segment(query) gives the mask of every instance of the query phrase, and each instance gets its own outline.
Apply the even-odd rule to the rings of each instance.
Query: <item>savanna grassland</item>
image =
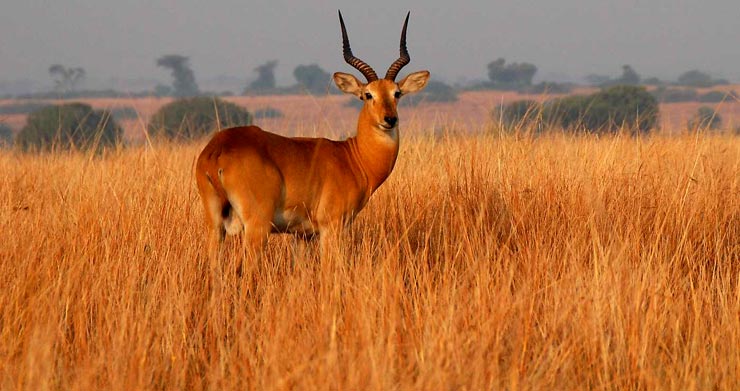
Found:
[[[206,141],[183,145],[145,145],[107,152],[104,156],[62,152],[36,155],[0,150],[0,389],[239,389],[354,390],[611,389],[740,390],[740,138],[727,134],[580,136],[557,133],[536,137],[477,132],[469,134],[430,132],[418,122],[404,135],[396,169],[327,258],[319,260],[315,243],[304,254],[294,255],[291,237],[271,236],[267,255],[256,262],[241,262],[237,240],[230,239],[226,259],[216,263],[207,256],[206,228],[193,177],[194,159]]]

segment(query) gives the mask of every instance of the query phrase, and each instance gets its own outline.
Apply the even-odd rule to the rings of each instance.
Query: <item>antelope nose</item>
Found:
[[[391,127],[394,127],[397,122],[398,118],[394,116],[385,116],[384,119],[387,124]]]

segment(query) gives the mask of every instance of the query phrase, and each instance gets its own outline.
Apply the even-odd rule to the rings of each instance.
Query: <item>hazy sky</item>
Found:
[[[84,67],[92,80],[151,78],[169,82],[168,72],[155,66],[157,56],[173,53],[189,56],[198,80],[225,74],[248,80],[254,78],[253,68],[269,59],[278,59],[278,83],[291,84],[293,68],[299,64],[317,63],[330,72],[351,70],[341,58],[341,39],[336,10],[342,8],[354,52],[382,74],[398,54],[398,40],[405,11],[412,10],[407,41],[413,62],[404,71],[428,69],[438,78],[452,82],[486,77],[486,65],[497,57],[534,63],[540,68],[536,78],[552,79],[559,75],[581,78],[590,72],[618,76],[621,64],[630,64],[643,76],[674,78],[685,70],[696,68],[740,82],[740,3],[736,0],[637,0],[470,1],[430,0],[345,2],[325,0],[305,1],[272,0],[204,1],[77,0],[73,1],[3,0],[0,9],[0,80],[35,79],[51,85],[47,70],[52,63]]]

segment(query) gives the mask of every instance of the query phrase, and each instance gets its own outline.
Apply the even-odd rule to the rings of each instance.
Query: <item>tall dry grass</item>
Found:
[[[491,389],[740,389],[740,137],[701,134],[644,138],[553,135],[537,138],[489,135],[403,138],[397,169],[364,210],[332,257],[318,260],[315,247],[293,265],[290,238],[273,235],[267,256],[236,273],[240,259],[234,255],[214,273],[206,256],[206,231],[193,177],[193,161],[202,145],[123,149],[102,158],[78,153],[37,155],[0,152],[0,354],[0,389],[353,389],[398,390]]]

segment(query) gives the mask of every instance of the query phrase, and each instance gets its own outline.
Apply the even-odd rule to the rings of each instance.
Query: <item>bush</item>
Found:
[[[586,97],[567,102],[565,109],[569,119],[573,119],[574,109],[578,109],[581,125],[592,131],[598,132],[603,131],[614,131],[626,127],[634,131],[647,132],[656,125],[659,111],[658,102],[644,87],[622,85],[611,87]],[[577,122],[562,123],[565,128],[578,125]]]
[[[719,128],[722,122],[721,116],[717,113],[710,107],[706,106],[700,106],[697,111],[693,118],[689,120],[688,125],[689,130],[708,129],[713,130]]]
[[[285,115],[279,110],[271,107],[267,107],[267,108],[260,109],[255,111],[254,114],[254,118],[256,119],[271,118],[281,118]]]
[[[152,116],[148,125],[148,129],[151,135],[170,139],[187,140],[194,139],[208,134],[217,129],[243,125],[248,125],[252,123],[252,117],[248,111],[241,107],[232,103],[224,101],[218,98],[197,97],[177,100],[162,107]]]
[[[698,95],[696,91],[692,89],[682,88],[672,88],[660,87],[652,91],[652,95],[661,103],[669,103],[684,102],[697,101]]]
[[[97,149],[107,146],[113,146],[121,141],[123,131],[116,123],[108,110],[93,110],[91,106],[83,103],[71,103],[44,107],[29,114],[26,124],[16,137],[16,143],[25,149],[49,150],[53,148],[65,149],[70,148],[85,150],[93,147]]]
[[[728,92],[718,91],[710,91],[706,93],[699,96],[697,100],[700,102],[709,103],[717,103],[725,101],[732,101],[738,99],[737,94],[733,91]]]
[[[581,125],[586,126],[586,113],[589,112],[593,102],[594,95],[574,95],[553,100],[545,103],[542,110],[542,118],[549,126],[559,126],[566,129],[573,128]]]
[[[13,134],[11,129],[9,126],[0,123],[0,148],[13,145],[12,144],[13,138]]]
[[[440,81],[431,80],[423,90],[415,94],[407,96],[401,99],[401,103],[406,105],[415,106],[422,102],[426,103],[433,102],[454,102],[458,100],[457,93],[452,87],[445,83]]]
[[[529,124],[541,118],[541,113],[542,107],[538,102],[531,100],[518,100],[502,106],[494,111],[494,120],[499,121],[499,120],[505,125],[511,127],[521,126]]]
[[[132,107],[128,106],[122,106],[118,107],[115,107],[110,110],[112,116],[118,120],[131,119],[135,119],[139,117],[139,115],[136,109]]]
[[[532,101],[518,101],[505,106],[499,113],[504,123],[508,126],[531,122],[535,120],[544,122],[544,126],[557,126],[567,129],[574,129],[582,127],[591,132],[600,132],[615,131],[625,127],[635,131],[646,132],[656,125],[658,117],[658,104],[654,97],[641,87],[631,86],[615,86],[590,95],[575,95],[552,100],[540,105]]]

